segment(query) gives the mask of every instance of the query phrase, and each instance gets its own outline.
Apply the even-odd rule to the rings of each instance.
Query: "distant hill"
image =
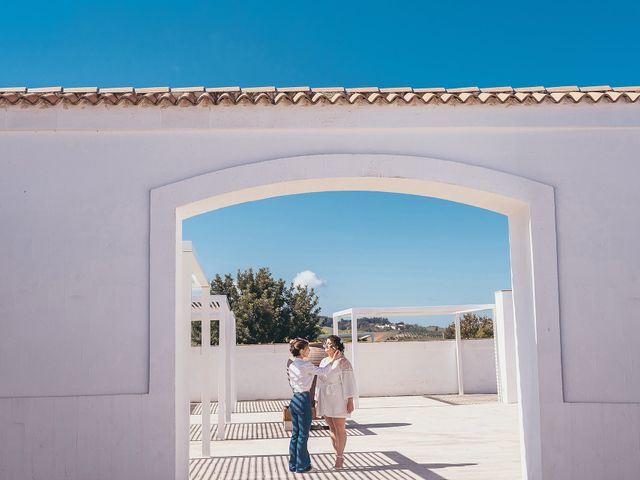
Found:
[[[424,326],[402,322],[395,323],[384,317],[363,317],[358,319],[358,331],[361,341],[394,341],[427,340],[444,339],[446,328],[438,326]],[[327,335],[331,330],[333,323],[332,317],[320,316],[320,326],[323,327],[323,334]],[[341,319],[338,324],[338,328],[342,332],[351,330],[351,319]]]

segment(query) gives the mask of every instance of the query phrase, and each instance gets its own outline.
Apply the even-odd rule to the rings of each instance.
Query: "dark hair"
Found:
[[[345,347],[340,337],[336,335],[331,335],[327,337],[327,340],[329,340],[332,342],[335,349],[341,352],[344,352]]]
[[[290,346],[290,353],[295,357],[299,357],[301,351],[305,349],[309,344],[308,340],[301,338],[296,338],[289,341]]]

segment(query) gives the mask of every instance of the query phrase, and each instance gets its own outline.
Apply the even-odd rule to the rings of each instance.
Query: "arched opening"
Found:
[[[185,404],[186,391],[184,369],[188,335],[184,322],[175,321],[184,313],[180,275],[181,222],[186,218],[225,206],[277,196],[311,192],[354,190],[404,193],[441,198],[492,210],[508,216],[516,331],[522,458],[525,479],[540,478],[542,441],[549,421],[544,415],[544,404],[562,402],[559,333],[554,201],[552,188],[529,180],[486,169],[435,159],[394,155],[321,155],[285,158],[209,173],[153,190],[151,196],[151,264],[150,393],[159,393],[168,413],[175,416],[175,454],[176,478],[186,478],[188,454],[188,415],[176,406]],[[168,354],[175,359],[172,372],[157,367],[159,358]]]

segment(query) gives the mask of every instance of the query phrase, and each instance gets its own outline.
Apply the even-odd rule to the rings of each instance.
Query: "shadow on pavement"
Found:
[[[288,455],[241,456],[192,459],[190,463],[190,480],[243,480],[312,479],[317,480],[374,478],[378,480],[447,480],[433,470],[456,467],[460,468],[477,465],[474,463],[436,464],[420,464],[396,451],[374,451],[370,452],[350,452],[345,454],[345,468],[337,471],[332,468],[334,458],[333,454],[312,454],[312,463],[316,471],[302,475],[288,472]]]

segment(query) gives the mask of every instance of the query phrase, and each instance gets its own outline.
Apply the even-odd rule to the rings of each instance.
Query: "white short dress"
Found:
[[[331,366],[332,368],[325,374],[318,375],[318,379],[316,387],[316,413],[318,417],[322,416],[342,418],[347,418],[351,415],[347,412],[347,399],[356,395],[356,384],[353,369],[351,364],[346,358],[342,357],[334,362]],[[325,366],[329,364],[329,358],[324,358],[319,367]]]

